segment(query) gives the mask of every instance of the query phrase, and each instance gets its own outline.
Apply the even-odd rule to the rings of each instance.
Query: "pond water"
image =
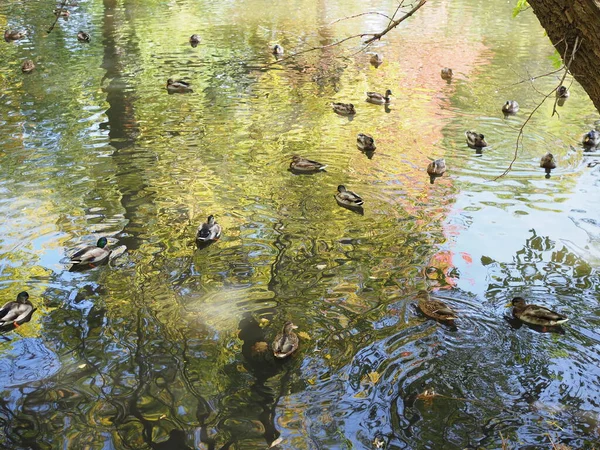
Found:
[[[268,449],[371,449],[551,448],[552,442],[587,449],[600,440],[600,307],[598,300],[600,249],[600,167],[588,167],[594,156],[583,152],[581,137],[598,123],[598,115],[584,91],[567,76],[572,95],[553,117],[553,94],[528,122],[513,171],[498,179],[512,160],[520,125],[560,81],[561,73],[532,79],[555,70],[552,47],[530,10],[512,19],[513,2],[434,0],[364,52],[358,39],[277,62],[268,48],[277,42],[290,52],[328,44],[353,34],[383,30],[389,21],[378,14],[331,22],[370,10],[393,14],[395,1],[324,1],[80,0],[49,34],[54,3],[5,0],[0,5],[1,27],[28,31],[25,39],[0,44],[0,215],[0,290],[4,302],[26,289],[37,310],[30,321],[0,339],[0,446],[12,449]],[[517,294],[566,314],[571,319],[559,332],[543,332],[516,324],[507,305]],[[93,245],[101,235],[128,250],[108,265],[72,273],[64,259],[78,246]],[[298,325],[300,348],[289,360],[274,362],[255,343],[273,339],[288,319]],[[428,320],[415,309],[417,291],[426,289],[460,313],[454,328]],[[221,240],[203,249],[195,246],[195,230],[212,213],[223,228]],[[362,195],[364,215],[338,207],[333,197],[339,183]],[[327,164],[327,172],[297,176],[287,170],[294,153]],[[470,128],[484,134],[490,146],[479,152],[467,147],[463,133]],[[395,95],[389,108],[365,103],[365,92],[389,90]],[[448,171],[431,185],[425,170],[431,158],[445,158]],[[373,134],[378,148],[370,158],[356,148],[357,133]],[[353,102],[358,112],[352,120],[332,113],[330,101]],[[168,95],[166,78],[189,80],[193,93]],[[539,167],[540,156],[550,151],[559,164],[548,179]],[[501,104],[514,99],[520,103],[520,113],[504,119]],[[20,73],[23,60],[33,59],[37,67],[31,74]],[[378,69],[369,64],[370,51],[385,56]],[[452,83],[440,79],[441,67],[454,68]],[[77,42],[78,29],[91,33],[91,43]],[[195,49],[187,41],[196,32],[203,40]]]

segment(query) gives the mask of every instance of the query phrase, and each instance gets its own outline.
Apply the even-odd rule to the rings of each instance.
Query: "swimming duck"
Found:
[[[445,159],[441,158],[433,161],[429,163],[427,168],[427,172],[430,177],[431,184],[433,184],[435,177],[440,177],[445,173],[446,169]]]
[[[551,170],[556,168],[556,163],[554,157],[551,153],[548,152],[547,154],[542,157],[540,163],[540,167],[545,169],[546,175],[547,173],[546,178],[550,178],[550,174]]]
[[[297,350],[299,343],[298,336],[292,330],[299,328],[290,321],[287,321],[284,326],[282,332],[276,336],[272,344],[273,355],[277,358],[282,359],[287,357]]]
[[[29,300],[28,292],[24,291],[18,294],[16,300],[4,304],[0,310],[0,327],[3,327],[12,323],[17,327],[27,320],[26,320],[35,310],[32,304]]]
[[[367,97],[366,101],[373,104],[381,104],[381,105],[390,103],[390,97],[392,94],[391,90],[387,89],[385,95],[380,94],[376,92],[368,92],[366,93]]]
[[[80,30],[77,34],[77,37],[78,41],[83,42],[90,42],[90,36],[89,34],[85,32]]]
[[[512,299],[513,311],[513,316],[524,322],[529,324],[547,327],[556,326],[566,322],[568,318],[545,307],[533,304],[526,304],[526,301],[521,297],[516,297]]]
[[[338,192],[335,194],[335,198],[339,205],[345,207],[353,209],[361,208],[364,202],[362,198],[352,191],[348,191],[344,185],[339,185],[337,189]]]
[[[189,39],[189,41],[192,47],[196,47],[200,42],[201,39],[199,35],[197,34],[192,34]]]
[[[505,114],[513,114],[517,113],[519,109],[519,105],[516,101],[512,101],[508,100],[502,107],[502,112]]]
[[[166,87],[169,93],[185,93],[192,92],[191,85],[185,81],[179,80],[168,79]]]
[[[436,299],[432,299],[427,291],[421,290],[418,294],[418,307],[422,312],[426,316],[437,321],[445,323],[450,323],[458,318],[457,313],[442,301]]]
[[[558,87],[556,91],[556,97],[565,99],[569,97],[570,95],[570,93],[567,87],[562,85]]]
[[[70,258],[70,263],[76,266],[87,266],[94,267],[107,261],[112,251],[108,246],[108,242],[106,237],[100,237],[97,242],[96,246],[88,246],[74,253]]]
[[[362,151],[367,152],[371,152],[375,151],[376,147],[373,137],[369,135],[363,133],[359,133],[357,136],[357,147]]]
[[[58,8],[54,10],[54,15],[60,17],[68,18],[71,14],[69,10],[64,9],[60,8]]]
[[[583,140],[583,144],[584,146],[589,148],[598,146],[600,143],[600,132],[596,130],[590,130],[589,132],[585,134]]]
[[[273,55],[279,56],[284,54],[284,49],[281,45],[277,44],[276,44],[272,47],[272,51]]]
[[[24,38],[26,34],[25,32],[16,31],[12,30],[5,30],[4,35],[4,37],[5,41],[18,40]]]
[[[331,103],[332,109],[333,107],[334,112],[340,115],[352,115],[356,114],[356,112],[353,104],[349,103],[337,103],[333,102],[335,103]]]
[[[197,232],[196,239],[199,242],[206,242],[215,241],[219,239],[221,235],[222,229],[220,225],[216,223],[215,219],[213,215],[209,215],[206,223],[204,223],[199,227]]]
[[[35,65],[33,61],[31,60],[25,60],[23,63],[21,68],[23,73],[30,73],[35,69]]]
[[[305,173],[313,173],[325,170],[327,166],[321,163],[311,160],[305,158],[300,156],[294,155],[291,162],[289,167],[292,172]]]
[[[370,58],[370,62],[373,66],[377,68],[378,67],[383,63],[383,56],[377,53],[373,53]]]
[[[451,68],[445,67],[441,69],[441,78],[445,80],[449,81],[452,79],[453,75],[453,71]]]
[[[466,131],[465,134],[467,141],[468,146],[474,148],[482,148],[487,146],[488,145],[484,138],[484,135],[478,133],[474,131]]]

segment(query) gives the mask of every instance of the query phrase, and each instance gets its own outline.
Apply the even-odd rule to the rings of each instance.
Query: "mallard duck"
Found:
[[[347,116],[356,114],[356,112],[353,104],[349,103],[339,103],[333,102],[335,103],[331,103],[332,109],[333,107],[334,112],[340,115],[345,115]]]
[[[375,151],[376,147],[373,137],[369,135],[363,133],[359,133],[357,136],[357,147],[362,151],[366,152],[370,152]]]
[[[213,215],[209,215],[206,223],[204,223],[199,227],[197,232],[196,239],[199,242],[206,242],[215,241],[219,239],[221,235],[222,229],[220,225],[216,223],[215,219]]]
[[[563,85],[562,85],[558,87],[556,91],[556,97],[565,99],[569,97],[570,95],[570,93],[567,87]]]
[[[484,134],[480,134],[474,131],[466,131],[465,134],[467,141],[467,143],[469,147],[478,148],[482,148],[487,146],[488,145],[484,138]]]
[[[279,55],[283,55],[284,53],[284,49],[281,45],[277,44],[275,44],[272,48],[272,53],[277,56]]]
[[[300,156],[294,155],[291,162],[289,167],[291,171],[301,173],[313,173],[325,170],[327,166],[323,164],[316,161],[310,160]]]
[[[427,172],[432,179],[432,185],[433,183],[433,178],[442,176],[445,173],[446,169],[445,159],[441,158],[433,161],[428,164],[427,168]]]
[[[449,81],[452,79],[453,75],[453,71],[451,68],[445,67],[441,69],[441,78],[445,80]]]
[[[25,60],[22,65],[21,68],[23,73],[30,73],[35,69],[35,65],[33,61],[31,60]]]
[[[169,93],[185,93],[192,92],[191,85],[185,81],[179,80],[168,79],[166,87]]]
[[[290,321],[287,321],[284,326],[282,332],[276,336],[272,344],[272,348],[274,356],[281,359],[288,357],[298,348],[299,342],[298,336],[292,330],[299,328]]]
[[[87,266],[94,267],[107,261],[112,251],[108,246],[108,242],[106,237],[100,237],[97,242],[96,246],[88,246],[75,252],[70,258],[70,263],[77,266]]]
[[[337,193],[335,194],[335,198],[339,205],[350,208],[361,208],[364,202],[362,198],[352,191],[348,191],[344,185],[339,185],[337,189]]]
[[[596,130],[591,130],[583,136],[583,145],[586,147],[595,147],[599,145],[600,143],[600,132]]]
[[[502,107],[502,112],[505,114],[514,114],[519,111],[519,106],[517,102],[508,100]]]
[[[520,297],[516,297],[512,299],[513,311],[513,316],[524,322],[529,324],[547,327],[556,326],[566,322],[568,318],[545,307],[533,304],[526,304],[526,301]]]
[[[4,35],[4,37],[5,41],[18,40],[24,38],[26,34],[25,32],[16,31],[12,30],[5,30]]]
[[[370,62],[373,66],[378,67],[383,63],[383,56],[377,53],[373,53],[370,58]]]
[[[545,169],[547,176],[545,177],[549,178],[549,177],[551,170],[556,168],[556,163],[554,157],[551,153],[548,152],[548,153],[543,156],[540,161],[540,167]]]
[[[421,290],[418,294],[418,307],[424,315],[439,322],[450,323],[458,318],[457,313],[442,301],[436,299],[432,299],[427,291]]]
[[[60,8],[58,8],[54,10],[54,15],[60,17],[66,18],[70,17],[71,14],[69,10],[64,9]]]
[[[90,42],[90,36],[89,34],[85,32],[80,30],[77,34],[77,37],[78,41],[83,42]]]
[[[367,97],[366,101],[373,104],[383,105],[384,104],[389,104],[391,99],[390,97],[392,93],[390,89],[387,89],[385,95],[380,94],[376,92],[366,92]]]
[[[12,323],[17,327],[28,320],[35,309],[29,299],[28,292],[24,291],[18,294],[16,300],[4,304],[0,310],[0,327],[3,327]]]
[[[192,34],[189,39],[190,44],[194,47],[195,47],[200,43],[201,39],[199,35],[197,34]]]

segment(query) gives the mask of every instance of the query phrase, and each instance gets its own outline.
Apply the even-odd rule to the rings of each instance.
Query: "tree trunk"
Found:
[[[596,108],[600,111],[600,0],[528,0],[531,7],[547,33],[554,46],[558,50],[566,64],[570,61],[573,49],[577,39],[579,46],[570,66],[570,72],[586,91],[592,100]]]

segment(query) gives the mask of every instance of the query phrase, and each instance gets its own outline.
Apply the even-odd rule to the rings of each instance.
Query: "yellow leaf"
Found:
[[[311,385],[315,385],[316,381],[314,377],[312,378],[307,379],[307,382]]]
[[[297,333],[299,337],[305,340],[311,340],[310,336],[306,332],[302,331]]]
[[[331,355],[329,354],[327,354],[323,357],[325,357],[325,359],[329,360],[331,359]]]
[[[375,371],[373,371],[366,375],[361,381],[362,383],[366,384],[370,383],[375,384],[379,381],[380,377],[379,373]]]

